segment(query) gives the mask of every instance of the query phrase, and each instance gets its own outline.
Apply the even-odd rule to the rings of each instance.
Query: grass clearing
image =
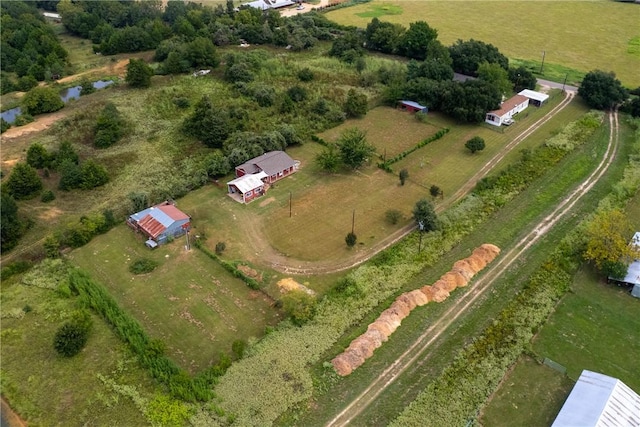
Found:
[[[146,425],[147,422],[131,400],[105,387],[97,376],[100,374],[151,398],[157,386],[130,354],[127,348],[98,316],[93,315],[93,328],[86,346],[78,355],[70,359],[59,356],[53,348],[53,338],[56,331],[72,311],[78,308],[75,300],[58,296],[54,291],[21,285],[16,277],[2,283],[2,378],[1,383],[2,395],[9,401],[12,408],[31,425],[67,425],[72,420],[79,425]],[[28,304],[32,309],[21,318],[7,316],[8,312],[20,312]]]
[[[586,265],[579,272],[574,279],[571,292],[565,296],[552,316],[533,342],[533,349],[540,358],[548,357],[566,367],[570,378],[576,380],[584,368],[617,378],[635,390],[640,389],[640,374],[635,360],[627,355],[640,354],[640,319],[637,315],[640,304],[640,300],[631,297],[627,289],[608,284]]]
[[[545,53],[545,64],[559,64],[584,72],[596,69],[615,72],[622,83],[632,88],[640,85],[640,75],[636,72],[640,67],[640,56],[629,52],[629,41],[638,36],[638,23],[640,19],[640,10],[635,4],[606,1],[572,2],[502,2],[480,1],[466,2],[462,8],[458,2],[425,1],[409,0],[401,1],[376,0],[357,6],[339,9],[326,13],[329,18],[341,24],[365,27],[371,19],[370,15],[384,5],[402,8],[402,14],[380,15],[383,20],[408,26],[412,21],[425,20],[432,27],[438,30],[439,38],[446,46],[458,40],[472,38],[493,44],[508,57],[541,62],[543,50]]]
[[[161,339],[167,344],[167,354],[182,367],[193,373],[217,363],[220,353],[230,354],[233,341],[263,336],[266,325],[275,325],[280,319],[278,311],[272,308],[272,300],[261,292],[251,290],[239,279],[233,277],[220,266],[195,248],[186,253],[182,239],[160,247],[152,252],[144,246],[142,237],[123,225],[95,238],[87,245],[70,253],[68,257],[76,265],[89,272],[93,278],[107,287],[120,306],[136,318],[151,337]],[[142,275],[134,275],[129,270],[130,264],[143,257],[153,260],[159,264],[153,272]]]
[[[526,356],[522,356],[507,375],[492,398],[491,403],[484,409],[479,423],[484,427],[534,426],[551,425],[558,413],[574,384],[567,376]]]

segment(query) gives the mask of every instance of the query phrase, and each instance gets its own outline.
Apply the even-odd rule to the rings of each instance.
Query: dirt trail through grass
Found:
[[[523,253],[530,248],[560,220],[568,214],[576,203],[591,189],[606,172],[616,156],[618,145],[618,115],[615,111],[609,115],[610,132],[608,146],[602,160],[592,174],[576,188],[548,215],[541,221],[523,238],[494,264],[481,279],[476,282],[471,290],[461,298],[458,304],[453,306],[442,315],[439,320],[435,322],[390,366],[386,369],[360,394],[352,401],[347,404],[344,410],[327,423],[327,427],[344,426],[365,410],[382,392],[390,384],[419,359],[422,364],[436,351],[431,346],[454,322],[468,311],[473,303],[491,288],[492,283],[500,277],[512,263],[518,259]]]
[[[247,239],[252,242],[252,248],[255,253],[257,262],[269,265],[273,269],[286,274],[303,275],[329,274],[346,270],[354,267],[366,261],[376,254],[389,247],[404,237],[416,228],[415,224],[410,224],[398,230],[368,249],[360,251],[356,254],[339,262],[311,261],[301,261],[290,258],[278,252],[270,246],[259,221],[247,212],[241,212],[243,228]],[[575,92],[565,92],[565,97],[561,102],[545,115],[518,135],[487,163],[454,194],[438,207],[437,211],[440,212],[458,201],[471,191],[478,181],[486,175],[512,150],[568,105],[574,97]]]

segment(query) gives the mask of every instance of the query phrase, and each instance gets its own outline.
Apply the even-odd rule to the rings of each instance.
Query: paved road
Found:
[[[562,89],[569,92],[576,92],[578,89],[578,87],[574,86],[543,79],[537,79],[537,84],[541,86],[545,86],[554,89]],[[463,82],[470,79],[475,79],[475,77],[462,74],[458,73],[454,73],[453,81]]]

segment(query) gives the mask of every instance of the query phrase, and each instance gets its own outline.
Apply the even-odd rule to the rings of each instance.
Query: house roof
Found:
[[[172,204],[168,202],[163,202],[163,203],[153,206],[130,216],[131,219],[138,224],[138,226],[150,236],[156,238],[177,221],[188,220],[190,217],[181,211]]]
[[[227,185],[234,185],[240,192],[245,193],[260,187],[264,185],[262,179],[268,176],[265,172],[260,172],[253,174],[247,174],[228,182]]]
[[[640,425],[640,396],[618,379],[584,369],[551,427],[616,427]]]
[[[289,155],[282,151],[272,151],[252,159],[243,164],[236,167],[236,169],[241,169],[250,174],[254,174],[260,171],[264,171],[268,176],[276,174],[295,165],[295,162]]]
[[[523,102],[528,101],[527,97],[518,94],[507,100],[503,102],[500,108],[496,110],[491,111],[488,113],[501,117],[510,111],[515,107]]]
[[[420,104],[416,102],[407,100],[401,100],[400,103],[404,105],[410,106],[414,108],[421,109],[419,110],[427,109],[427,107]]]
[[[537,101],[542,102],[546,101],[549,97],[549,95],[544,93],[539,92],[527,89],[525,89],[518,93],[518,94]]]
[[[262,10],[273,9],[294,5],[296,1],[288,0],[257,0],[252,2],[242,4],[242,6],[248,6]]]

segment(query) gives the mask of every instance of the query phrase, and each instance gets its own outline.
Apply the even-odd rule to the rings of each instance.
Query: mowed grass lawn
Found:
[[[551,368],[539,363],[527,356],[522,356],[514,367],[508,374],[494,395],[489,405],[485,407],[480,418],[480,424],[485,427],[540,426],[551,425],[574,384],[574,382],[565,375]]]
[[[332,20],[342,24],[365,27],[375,15],[382,20],[401,24],[408,28],[409,23],[424,20],[432,27],[438,30],[438,39],[447,46],[459,39],[466,40],[472,38],[493,44],[508,57],[540,61],[545,50],[545,64],[560,64],[583,71],[598,69],[615,72],[623,84],[633,87],[640,85],[640,57],[633,41],[640,36],[640,8],[633,4],[608,1],[573,2],[569,1],[542,2],[472,1],[463,2],[429,1],[422,0],[389,1],[375,0],[369,3],[330,12],[326,15]]]
[[[140,322],[150,337],[162,339],[167,345],[167,352],[177,363],[192,372],[200,371],[216,362],[221,353],[231,354],[232,341],[262,336],[267,325],[274,325],[280,320],[278,311],[271,307],[272,301],[261,292],[250,290],[242,280],[233,277],[215,262],[193,247],[188,253],[183,239],[178,240],[152,251],[145,247],[141,235],[137,235],[126,226],[122,225],[95,239],[85,246],[70,253],[69,258],[76,265],[89,272],[95,280],[107,287],[120,306]],[[140,257],[154,260],[160,264],[152,273],[134,276],[127,268]]]

